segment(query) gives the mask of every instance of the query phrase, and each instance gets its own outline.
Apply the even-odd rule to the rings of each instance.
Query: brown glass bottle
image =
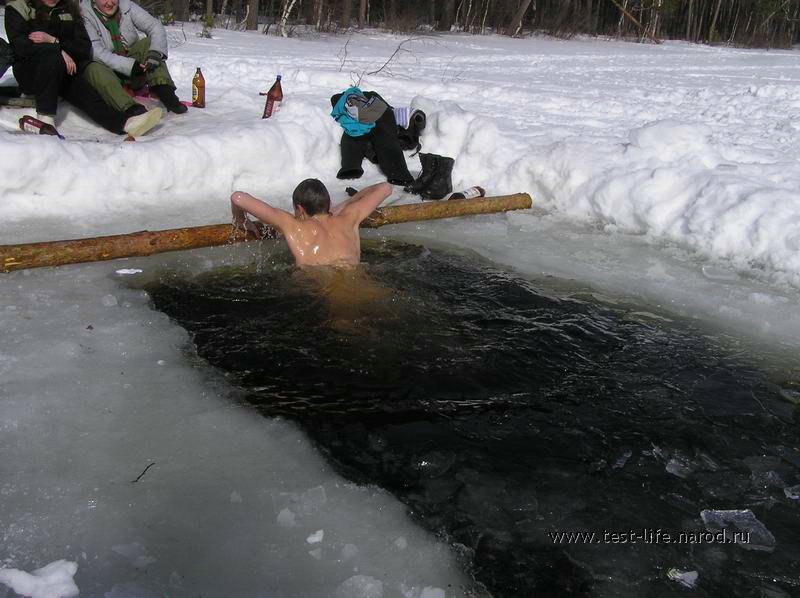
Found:
[[[281,75],[278,75],[275,82],[267,93],[266,101],[264,111],[262,117],[264,119],[268,118],[277,111],[281,102],[282,102],[283,96],[281,84]]]
[[[192,106],[199,108],[205,108],[205,80],[200,68],[198,66],[196,72],[192,80]]]
[[[461,191],[456,192],[451,195],[448,199],[470,199],[485,196],[485,191],[482,187],[478,186],[473,186]]]
[[[22,131],[44,135],[52,135],[64,139],[53,125],[44,122],[30,115],[25,115],[19,119],[19,126]]]

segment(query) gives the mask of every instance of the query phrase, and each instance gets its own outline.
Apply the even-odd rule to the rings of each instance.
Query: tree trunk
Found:
[[[340,27],[344,29],[348,29],[350,27],[350,23],[352,7],[352,0],[342,0],[342,10],[340,23]]]
[[[213,18],[213,0],[206,0],[206,8],[205,12],[206,16],[209,20]]]
[[[366,25],[367,9],[367,0],[360,0],[360,4],[358,20],[358,28],[363,30]]]
[[[715,30],[716,25],[720,10],[722,0],[717,0],[717,1],[712,20],[709,27],[708,40],[709,43],[713,43],[714,39],[719,37]]]
[[[246,23],[246,30],[256,30],[258,27],[258,22],[259,0],[248,0],[248,9]]]
[[[693,13],[693,4],[694,0],[689,0],[688,6],[685,37],[687,41],[691,41],[691,28]]]
[[[595,33],[593,25],[593,0],[586,0],[586,4],[585,21],[586,32],[592,35]]]
[[[444,0],[441,17],[438,29],[442,31],[450,31],[453,24],[455,13],[455,0]]]
[[[510,23],[506,33],[511,36],[517,36],[522,27],[522,23],[525,13],[530,5],[532,0],[523,0],[521,3],[517,12]]]
[[[180,21],[189,21],[189,0],[173,0],[173,8],[175,20]]]
[[[286,27],[290,13],[295,4],[296,0],[284,0],[283,10],[276,31],[276,35],[279,35],[283,37],[288,37],[288,33]]]
[[[318,32],[321,29],[322,17],[324,5],[323,0],[315,0],[314,5],[313,12],[313,16],[315,28]]]

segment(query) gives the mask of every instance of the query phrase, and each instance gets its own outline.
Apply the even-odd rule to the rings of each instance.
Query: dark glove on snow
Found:
[[[152,72],[156,69],[161,65],[163,61],[163,57],[161,53],[157,51],[152,50],[148,52],[148,56],[147,60],[145,64],[147,72]]]

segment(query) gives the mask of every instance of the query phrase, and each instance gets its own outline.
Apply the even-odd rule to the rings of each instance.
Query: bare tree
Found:
[[[531,3],[531,0],[523,0],[520,5],[518,10],[515,14],[510,23],[506,33],[511,36],[517,36],[520,30],[521,30],[523,18]]]
[[[287,31],[286,27],[290,13],[296,2],[296,0],[283,0],[283,7],[280,19],[276,30],[276,34],[284,37],[288,37]]]
[[[443,31],[450,31],[451,28],[454,21],[455,11],[455,0],[444,0],[442,12],[438,28]]]
[[[175,20],[182,21],[189,21],[189,0],[173,0],[173,8]]]
[[[258,27],[258,22],[259,0],[248,0],[247,12],[246,25],[246,30],[256,30]]]
[[[360,0],[360,3],[358,19],[358,28],[362,29],[366,26],[367,10],[367,0]]]
[[[352,0],[342,0],[342,9],[341,16],[340,25],[344,30],[350,27],[351,14],[352,10]]]

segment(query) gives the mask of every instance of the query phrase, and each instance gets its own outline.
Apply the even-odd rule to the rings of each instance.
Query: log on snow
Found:
[[[266,238],[275,238],[278,232],[266,226],[262,237],[234,229],[231,224],[218,224],[157,231],[145,231],[109,236],[70,240],[41,242],[13,245],[0,245],[0,272],[41,267],[57,266],[75,263],[109,260],[135,256],[146,256],[158,253],[222,245]],[[528,194],[522,193],[513,195],[390,206],[375,210],[360,226],[366,228],[375,228],[391,224],[491,213],[530,208],[533,202]]]

